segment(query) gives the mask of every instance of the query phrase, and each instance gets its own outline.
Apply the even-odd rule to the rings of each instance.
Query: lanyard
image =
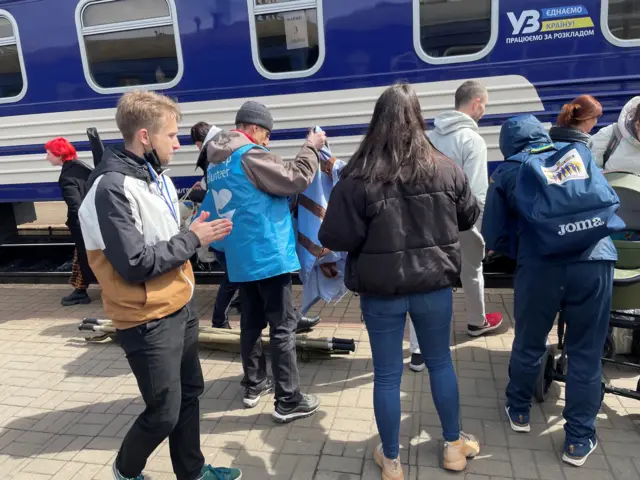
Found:
[[[178,225],[180,226],[177,215],[176,211],[165,183],[164,179],[160,182],[157,174],[153,170],[149,163],[146,163],[147,167],[159,190],[165,203],[169,208],[173,217]]]

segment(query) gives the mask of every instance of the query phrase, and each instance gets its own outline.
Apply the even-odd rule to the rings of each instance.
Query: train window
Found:
[[[8,12],[4,10],[0,10],[0,103],[5,103],[16,102],[23,98],[26,92],[27,86],[24,63],[19,36],[18,27],[12,15]]]
[[[325,54],[322,0],[247,0],[250,14],[250,30],[254,65],[260,74],[269,79],[293,78],[310,76],[317,72],[323,63]]]
[[[490,52],[497,41],[498,27],[498,0],[414,0],[414,46],[419,56],[426,62],[434,64],[444,64],[474,61],[482,58]]]
[[[98,93],[112,93],[123,92],[136,88],[164,89],[174,87],[180,80],[183,73],[183,64],[175,4],[170,0],[82,0],[78,6],[76,12],[76,19],[85,77],[89,85]]]
[[[629,47],[640,46],[640,0],[603,0],[601,11],[601,24],[604,35],[612,44],[623,47]]]

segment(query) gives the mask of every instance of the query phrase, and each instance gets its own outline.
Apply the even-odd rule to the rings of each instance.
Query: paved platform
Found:
[[[122,351],[114,344],[86,344],[76,326],[83,317],[103,315],[98,290],[91,290],[92,305],[63,308],[58,301],[70,290],[65,286],[0,286],[0,479],[110,479],[110,467],[125,431],[143,407]],[[487,293],[487,309],[505,314],[505,326],[493,335],[473,340],[465,334],[464,302],[460,291],[455,296],[455,328],[453,353],[460,383],[462,428],[481,439],[481,456],[469,462],[466,474],[451,474],[439,469],[441,430],[431,397],[427,372],[416,374],[406,370],[402,384],[401,456],[408,479],[450,479],[634,480],[640,478],[640,403],[607,394],[598,421],[600,446],[581,470],[561,463],[563,390],[558,384],[547,402],[533,407],[531,434],[514,434],[509,430],[503,410],[508,358],[513,338],[512,317],[512,292],[495,290]],[[299,363],[303,388],[321,396],[322,407],[314,417],[280,427],[271,421],[272,399],[265,400],[252,410],[243,409],[241,401],[241,363],[238,354],[201,349],[201,357],[207,387],[202,399],[202,445],[208,461],[219,466],[241,466],[246,480],[268,479],[333,480],[380,479],[380,471],[372,460],[372,448],[378,441],[372,406],[372,366],[367,334],[360,321],[358,299],[349,297],[336,306],[319,308],[324,320],[315,334],[359,339],[357,351],[348,357]],[[152,480],[173,479],[168,447],[165,443],[152,456],[145,471]],[[203,323],[209,323],[215,291],[212,287],[198,287],[196,299]],[[615,385],[630,387],[636,385],[636,373],[607,367],[606,374]]]

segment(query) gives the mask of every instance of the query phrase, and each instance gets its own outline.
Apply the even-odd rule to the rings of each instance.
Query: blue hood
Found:
[[[509,158],[525,149],[552,143],[551,139],[541,122],[535,116],[528,114],[511,117],[503,125],[500,132],[500,139],[499,141],[500,149],[505,159]]]

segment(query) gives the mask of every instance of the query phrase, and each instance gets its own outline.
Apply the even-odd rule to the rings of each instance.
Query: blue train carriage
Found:
[[[606,109],[600,126],[613,122],[627,99],[640,91],[640,0],[581,0],[581,4],[549,0],[19,0],[0,0],[0,230],[5,236],[33,215],[32,202],[60,200],[56,182],[59,172],[44,161],[43,144],[51,138],[62,135],[76,144],[83,160],[92,162],[85,129],[96,126],[107,144],[117,143],[119,135],[114,120],[114,106],[120,94],[134,88],[154,89],[179,98],[185,116],[180,125],[182,148],[174,158],[170,174],[183,192],[197,179],[194,167],[196,150],[188,138],[188,128],[202,119],[224,128],[232,127],[235,111],[246,98],[256,98],[270,107],[276,120],[272,147],[290,159],[294,156],[308,127],[318,123],[328,131],[336,155],[346,160],[356,147],[370,117],[376,98],[386,86],[400,78],[412,82],[418,90],[427,124],[440,112],[452,108],[454,91],[462,79],[479,78],[490,88],[488,115],[481,122],[481,131],[488,143],[492,169],[500,159],[497,140],[501,123],[512,114],[531,112],[550,125],[565,102],[580,93],[594,94]]]

